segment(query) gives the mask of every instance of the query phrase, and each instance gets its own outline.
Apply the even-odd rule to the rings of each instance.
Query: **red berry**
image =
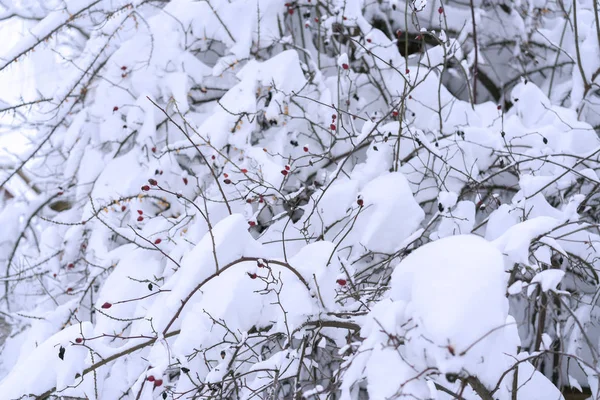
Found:
[[[285,170],[289,171],[290,170],[290,166],[289,165],[285,165]]]
[[[345,279],[337,279],[336,283],[337,282],[340,286],[344,286],[348,283],[347,282]]]
[[[126,66],[122,66],[121,69],[122,70],[124,71],[128,68]]]
[[[147,185],[145,185],[141,187],[141,190],[144,191],[149,191],[150,189],[151,188]]]
[[[112,304],[108,302],[106,302],[100,307],[103,309],[108,309],[112,307]]]
[[[337,116],[336,114],[332,114],[332,120],[334,120],[338,117]]]
[[[116,106],[113,108],[113,112],[115,112],[119,110],[119,108],[120,107]]]
[[[263,196],[260,196],[259,199],[259,203],[264,203],[264,199]]]
[[[121,210],[123,213],[125,211],[127,207],[124,205],[122,205]]]
[[[141,210],[137,210],[137,212],[139,215],[143,215],[143,211]]]
[[[65,193],[62,191],[60,191],[56,194],[59,196],[63,195]]]
[[[399,116],[398,115],[398,111],[397,110],[393,110],[392,115],[395,117]]]
[[[81,338],[76,338],[75,341],[77,343],[82,343],[83,341],[83,339]]]
[[[497,107],[497,110],[501,110],[502,108],[501,104],[500,106],[499,104]]]
[[[155,153],[157,149],[155,148],[157,147],[152,147],[151,150],[154,154]]]
[[[349,68],[348,64],[344,63],[343,62],[342,67],[344,70],[348,70]]]
[[[212,155],[211,158],[213,160],[217,159],[216,158],[215,155]]]
[[[319,22],[319,18],[314,18],[314,21],[318,23]]]
[[[185,177],[183,178],[183,182],[186,186],[188,184],[188,180],[187,177]]]
[[[144,218],[143,216],[139,216],[137,219],[138,222],[141,222],[145,219]]]
[[[308,152],[309,150],[310,149],[306,146],[304,146],[303,149],[304,152]]]
[[[438,9],[438,13],[441,14],[443,14],[444,10],[444,8],[440,6]]]
[[[74,290],[71,288],[67,288],[66,291],[68,293],[72,292]]]
[[[254,221],[248,221],[249,226],[252,227],[256,225],[256,222]]]
[[[53,277],[56,277],[58,275],[55,273],[53,273]]]
[[[69,263],[67,267],[69,269],[73,269],[74,268],[74,264],[73,263]]]
[[[255,279],[257,278],[257,274],[253,273],[248,273],[248,274],[251,279]]]
[[[158,184],[156,180],[154,179],[150,179],[147,181],[151,184],[149,185],[156,186]]]
[[[246,202],[249,204],[250,204],[254,201],[250,198],[249,198],[245,200],[247,201]]]
[[[157,238],[154,242],[155,246],[156,245],[160,244],[162,240],[159,238]]]
[[[161,379],[156,379],[154,382],[154,386],[156,387],[160,387],[163,383],[163,380]]]
[[[244,174],[248,173],[248,170],[246,169],[241,169],[241,172]]]
[[[155,380],[155,377],[152,375],[151,375],[147,377],[147,381],[152,382],[156,381]]]
[[[407,68],[405,71],[406,74],[409,74],[410,72],[411,71]]]
[[[231,184],[231,180],[229,179],[225,179],[224,182],[226,184]]]
[[[281,174],[285,176],[288,174],[288,171],[284,169],[284,170],[281,171]]]
[[[336,129],[336,125],[335,124],[331,124],[330,127],[331,130],[335,131]]]
[[[291,8],[288,9],[288,14],[291,15],[293,15],[294,14],[294,10]]]
[[[361,207],[365,204],[364,203],[363,199],[357,199],[357,203],[359,207]]]
[[[369,43],[373,42],[372,41],[372,39],[368,38],[365,40]]]

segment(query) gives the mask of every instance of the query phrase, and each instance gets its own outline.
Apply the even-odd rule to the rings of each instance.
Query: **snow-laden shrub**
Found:
[[[0,359],[0,397],[117,399],[268,398],[561,399],[563,387],[587,388],[599,399],[598,294],[598,204],[600,141],[597,137],[600,27],[597,2],[478,2],[311,0],[31,1],[4,5],[3,21],[23,21],[22,37],[0,55],[0,77],[31,76],[23,92],[2,94],[3,132],[27,141],[24,147],[9,141],[0,157],[0,311],[6,332]]]

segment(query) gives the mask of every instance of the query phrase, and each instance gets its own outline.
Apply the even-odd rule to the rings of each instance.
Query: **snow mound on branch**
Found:
[[[362,192],[365,210],[357,222],[368,222],[362,231],[361,243],[373,251],[388,253],[394,252],[405,239],[416,230],[424,217],[424,213],[414,198],[407,180],[402,173],[389,173],[373,180],[366,185]]]
[[[74,345],[76,339],[91,332],[92,326],[90,322],[84,322],[80,325],[73,325],[55,334],[42,343],[26,358],[19,362],[9,375],[0,383],[0,391],[3,399],[14,399],[29,395],[38,396],[53,387],[63,391],[67,386],[74,384],[76,374],[81,373],[86,366],[86,359],[89,351],[83,346]],[[58,355],[62,353],[62,360]],[[65,351],[60,351],[62,346]]]
[[[412,253],[398,265],[393,273],[389,299],[378,304],[366,318],[361,331],[361,336],[366,338],[347,372],[348,382],[341,387],[346,394],[352,384],[362,376],[361,369],[372,370],[371,366],[382,364],[395,367],[408,364],[413,367],[399,370],[397,375],[386,383],[374,378],[372,373],[366,373],[369,394],[374,398],[383,398],[393,395],[401,386],[403,395],[427,397],[430,389],[426,382],[427,370],[436,370],[444,374],[465,374],[479,377],[483,382],[493,386],[510,362],[503,354],[515,352],[518,340],[513,331],[506,329],[507,321],[514,321],[508,314],[508,302],[505,295],[507,278],[504,267],[503,255],[491,243],[475,235],[459,235],[444,238],[421,247]]]
[[[466,351],[468,356],[484,356],[490,350],[486,344],[493,342],[494,335],[490,333],[504,326],[508,313],[508,303],[506,297],[507,276],[504,270],[503,256],[493,245],[478,236],[469,235],[444,238],[421,247],[411,254],[397,267],[392,276],[392,289],[390,295],[394,300],[402,300],[408,303],[407,314],[412,314],[419,333],[440,347],[453,346],[455,355]],[[437,349],[431,348],[436,355],[443,355]],[[488,338],[475,343],[488,334]],[[453,352],[446,349],[446,354]],[[448,357],[443,356],[440,361]]]

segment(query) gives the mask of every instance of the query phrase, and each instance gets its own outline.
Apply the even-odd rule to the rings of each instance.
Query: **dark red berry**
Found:
[[[501,110],[502,108],[501,104],[500,106],[499,104],[497,107],[497,110]]]
[[[127,207],[124,205],[122,205],[121,210],[123,213],[125,211]]]
[[[67,266],[68,269],[72,269],[74,268],[74,264],[73,263],[69,263]]]
[[[126,66],[122,66],[121,69],[122,70],[124,71],[128,68]]]
[[[256,225],[256,222],[254,221],[248,221],[249,226],[252,227]]]
[[[348,64],[344,63],[343,62],[342,67],[344,70],[348,70],[349,68]]]
[[[108,302],[106,302],[100,307],[103,309],[108,309],[112,307],[112,304]]]
[[[148,179],[148,183],[149,181],[150,185],[155,186],[158,184],[156,180],[154,179]]]
[[[231,184],[231,180],[229,179],[225,179],[224,182],[226,184]]]
[[[303,149],[304,152],[308,152],[309,150],[310,149],[306,146],[304,146]]]
[[[247,174],[248,172],[248,170],[246,169],[241,169],[241,171],[243,174]]]
[[[115,112],[119,110],[119,107],[118,106],[114,106],[113,108],[113,112]]]
[[[141,222],[145,219],[144,218],[143,216],[139,216],[137,219],[138,222]]]
[[[336,114],[332,114],[332,120],[336,120],[337,116]]]
[[[163,383],[163,380],[161,379],[156,379],[154,382],[154,386],[156,387],[160,387]]]
[[[438,13],[441,14],[443,14],[444,10],[444,8],[440,6],[438,9]]]
[[[162,240],[159,238],[157,238],[154,242],[155,246],[156,245],[160,244]]]
[[[368,38],[365,40],[369,43],[370,43],[373,41],[369,38]]]
[[[399,111],[393,110],[392,115],[395,117],[397,117],[399,113],[397,112]]]
[[[151,150],[154,154],[155,153],[157,149],[155,148],[157,147],[152,147]]]
[[[141,190],[144,191],[149,191],[150,189],[151,188],[147,185],[145,185],[141,187]]]
[[[364,203],[363,199],[357,199],[357,203],[359,207],[361,207],[365,204]]]
[[[152,382],[156,381],[155,380],[155,377],[152,375],[151,375],[147,377],[147,381]]]
[[[407,68],[405,71],[406,74],[409,74],[410,73],[410,69]]]
[[[185,177],[183,178],[183,182],[186,186],[188,184],[188,180],[187,177]]]
[[[289,171],[290,170],[290,166],[289,165],[285,165],[284,169],[285,167],[285,170]]]
[[[250,204],[254,201],[250,198],[249,198],[245,200],[247,201],[246,202],[249,204]]]
[[[143,215],[143,211],[141,210],[137,210],[137,212],[139,215]]]
[[[336,125],[335,124],[331,124],[330,127],[331,130],[335,131],[336,129]]]
[[[72,292],[73,290],[73,288],[67,288],[66,291],[68,293]]]
[[[293,15],[294,14],[294,10],[291,8],[288,9],[288,14],[291,15]]]
[[[337,279],[336,283],[337,282],[340,286],[344,286],[348,283],[347,282],[345,279]]]
[[[82,343],[83,341],[83,339],[81,338],[76,338],[75,341],[77,343]]]
[[[257,278],[257,274],[253,273],[248,273],[248,274],[251,279],[255,279]]]
[[[281,171],[281,174],[285,176],[288,174],[288,171],[284,169],[284,170]]]

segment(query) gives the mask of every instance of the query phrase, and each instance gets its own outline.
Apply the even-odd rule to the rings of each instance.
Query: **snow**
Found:
[[[569,14],[544,1],[481,4],[396,0],[390,2],[245,0],[222,1],[28,0],[1,6],[0,97],[0,397],[10,400],[42,395],[92,399],[267,398],[364,399],[561,399],[565,385],[598,395],[600,300],[598,210],[600,155],[598,92],[599,46],[594,8],[581,0]]]

